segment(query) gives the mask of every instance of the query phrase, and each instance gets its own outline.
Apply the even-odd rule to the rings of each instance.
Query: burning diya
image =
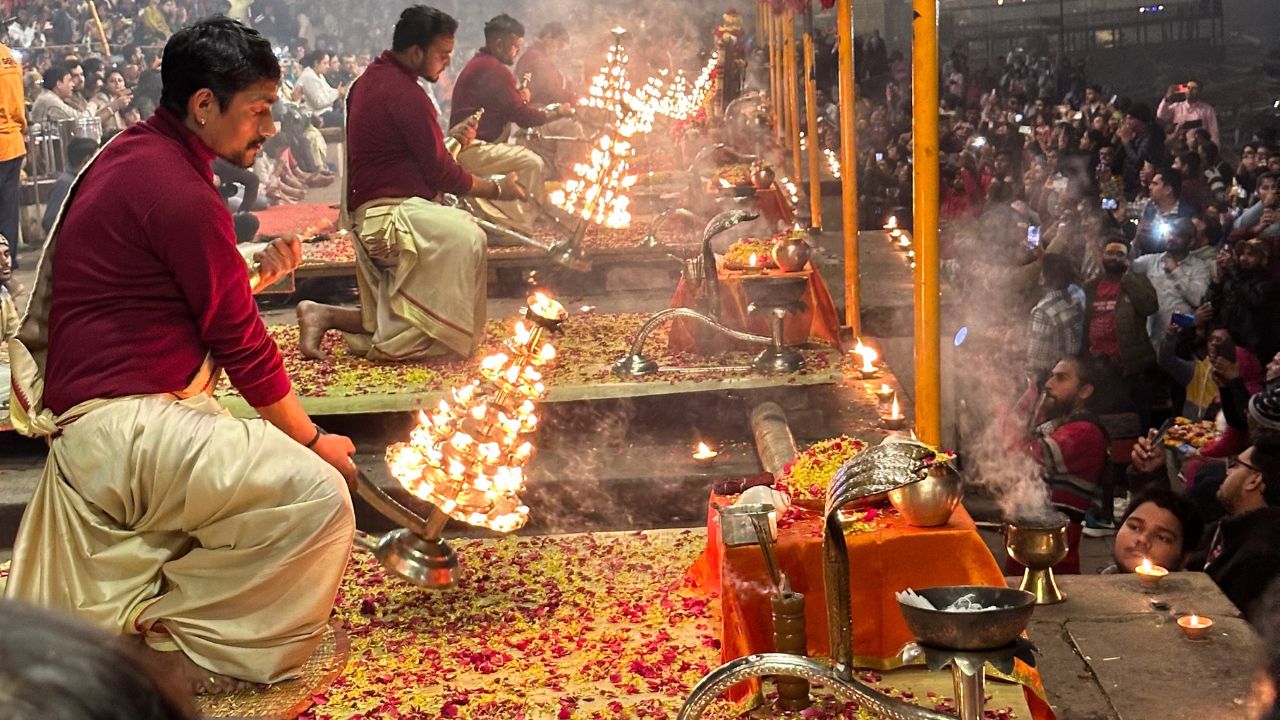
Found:
[[[891,399],[895,399],[896,393],[887,383],[882,383],[880,387],[874,392],[880,403],[888,403]]]
[[[882,427],[892,430],[900,430],[905,427],[907,422],[906,418],[902,415],[896,395],[892,398],[892,402],[889,415],[881,418],[880,423]]]
[[[858,339],[855,347],[853,353],[862,359],[859,369],[864,379],[868,379],[878,377],[881,371],[876,365],[878,354],[874,349],[864,344]]]
[[[533,454],[533,445],[522,438],[538,426],[534,403],[546,394],[538,368],[554,360],[556,353],[543,334],[557,330],[569,314],[561,304],[539,292],[529,298],[524,320],[516,323],[503,351],[482,359],[478,375],[452,389],[449,400],[442,400],[432,413],[419,412],[419,423],[410,433],[408,441],[389,446],[386,453],[387,468],[408,492],[434,506],[430,518],[423,520],[383,493],[367,493],[362,481],[361,493],[380,511],[404,524],[406,528],[388,534],[370,548],[384,565],[414,583],[434,588],[452,586],[458,560],[441,538],[449,518],[506,534],[525,525],[530,510],[519,498],[525,479],[523,468]]]
[[[1141,564],[1135,568],[1134,572],[1137,576],[1142,586],[1145,590],[1159,590],[1161,582],[1169,573],[1167,569],[1153,564],[1149,558],[1144,558]]]
[[[1207,633],[1214,623],[1212,619],[1207,617],[1199,616],[1194,613],[1190,615],[1179,617],[1177,622],[1187,639],[1193,641],[1203,641],[1207,639]]]
[[[697,445],[697,449],[692,456],[694,463],[700,467],[709,467],[714,463],[720,452],[709,447],[705,442],[700,441]]]

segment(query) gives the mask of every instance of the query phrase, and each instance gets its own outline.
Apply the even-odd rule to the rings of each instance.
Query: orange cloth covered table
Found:
[[[810,263],[797,274],[804,274],[809,278],[805,292],[801,299],[806,309],[787,316],[784,322],[784,342],[789,345],[801,344],[816,340],[840,350],[839,334],[840,324],[831,295],[819,271]],[[720,269],[718,273],[721,323],[733,329],[766,336],[771,334],[769,317],[764,313],[748,313],[749,300],[744,287],[744,272]],[[712,354],[732,349],[743,349],[751,347],[731,340],[722,335],[707,333],[707,339],[699,343],[694,328],[699,327],[694,321],[678,318],[671,325],[669,348],[672,352],[696,351],[705,354]],[[696,307],[695,290],[682,276],[671,302],[671,307]],[[776,269],[763,274],[774,275],[788,275]]]
[[[902,589],[967,584],[1005,587],[1004,574],[976,530],[973,520],[961,505],[945,527],[913,528],[892,509],[877,510],[875,519],[857,524],[860,531],[845,532],[849,561],[854,654],[860,667],[892,669],[892,660],[913,637],[907,629],[894,594]],[[761,550],[756,545],[726,549],[721,541],[718,513],[709,508],[707,548],[691,570],[692,579],[708,589],[720,591],[722,600],[721,656],[724,662],[755,653],[774,651],[770,595],[771,583]],[[793,507],[780,521],[775,551],[780,571],[786,574],[793,590],[804,594],[807,647],[809,656],[828,657],[830,652],[823,571],[822,513]],[[1028,699],[1037,717],[1053,717],[1047,706],[1034,695],[1043,693],[1034,669],[1024,668],[1028,680]],[[726,693],[738,701],[751,692],[751,686],[744,682]],[[732,504],[734,497],[712,496],[711,501],[723,506]]]

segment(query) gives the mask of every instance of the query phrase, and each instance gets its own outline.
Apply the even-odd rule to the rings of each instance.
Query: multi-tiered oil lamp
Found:
[[[506,534],[525,525],[530,509],[519,500],[525,482],[524,467],[533,454],[533,445],[523,437],[537,428],[536,402],[547,392],[539,369],[554,359],[556,350],[543,336],[558,329],[568,315],[562,305],[540,292],[529,298],[524,319],[516,323],[503,351],[482,359],[477,376],[458,386],[432,412],[419,412],[419,423],[410,433],[409,440],[388,447],[385,461],[390,472],[410,494],[434,506],[426,520],[405,508],[362,477],[359,492],[380,511],[405,526],[366,544],[389,569],[414,583],[439,589],[453,585],[458,560],[441,536],[449,518]]]

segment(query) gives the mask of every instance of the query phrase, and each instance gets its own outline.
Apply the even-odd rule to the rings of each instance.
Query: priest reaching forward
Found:
[[[320,341],[327,330],[340,329],[353,353],[372,360],[395,361],[450,354],[468,357],[482,341],[486,314],[486,240],[483,232],[470,214],[435,202],[444,193],[500,200],[521,200],[527,195],[510,174],[497,181],[473,176],[450,155],[432,103],[417,81],[435,82],[450,62],[458,21],[437,9],[419,5],[404,9],[394,29],[392,49],[375,59],[349,90],[347,126],[348,186],[344,194],[344,226],[351,230],[356,249],[361,308],[344,308],[303,301],[297,308],[303,355],[317,360],[325,357]],[[452,132],[463,145],[474,139],[475,128],[461,122]]]
[[[49,441],[47,465],[18,531],[7,595],[76,616],[134,640],[144,651],[163,656],[162,666],[179,670],[195,692],[215,692],[291,678],[324,637],[336,590],[350,553],[354,522],[347,481],[355,478],[349,439],[321,433],[302,408],[252,299],[247,268],[237,251],[231,216],[214,184],[211,162],[218,157],[247,168],[275,128],[271,115],[281,71],[267,39],[227,18],[214,18],[181,30],[168,41],[163,56],[161,105],[153,117],[115,137],[80,173],[48,238],[27,314],[10,348],[14,391],[10,410],[17,429]],[[299,246],[278,240],[260,256],[260,279],[267,284],[298,265]],[[243,421],[229,416],[209,394],[222,372],[262,417]]]

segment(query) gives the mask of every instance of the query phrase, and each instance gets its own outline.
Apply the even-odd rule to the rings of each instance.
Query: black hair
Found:
[[[1121,519],[1121,525],[1142,505],[1149,502],[1173,514],[1181,526],[1183,553],[1193,550],[1198,547],[1204,524],[1203,517],[1197,506],[1185,497],[1166,486],[1153,485],[1135,496],[1128,505]]]
[[[1269,506],[1280,506],[1280,439],[1272,437],[1260,437],[1252,445],[1253,451],[1249,462],[1260,471],[1263,481],[1263,498]]]
[[[394,28],[392,46],[393,52],[402,52],[416,46],[426,49],[439,37],[453,37],[458,29],[458,21],[451,16],[436,8],[423,5],[415,5],[407,8],[402,12]]]
[[[1178,159],[1181,164],[1183,169],[1184,179],[1196,178],[1201,174],[1202,166],[1202,161],[1199,154],[1189,150],[1178,155]]]
[[[1268,171],[1263,173],[1258,176],[1257,183],[1259,186],[1263,180],[1270,180],[1273,184],[1280,185],[1280,173]]]
[[[323,58],[331,54],[327,50],[317,49],[309,52],[302,58],[301,62],[304,67],[312,67]]]
[[[0,706],[4,707],[3,717],[15,720],[43,720],[49,718],[95,718],[99,720],[194,720],[199,717],[188,695],[158,669],[102,632],[76,621],[5,599],[0,602],[0,636],[6,639],[0,647]]]
[[[56,85],[66,77],[70,75],[70,68],[63,63],[54,63],[45,70],[42,76],[42,85],[46,91],[53,91]]]
[[[1044,256],[1042,260],[1042,272],[1045,279],[1045,286],[1052,290],[1064,290],[1076,280],[1076,273],[1069,259],[1061,254],[1052,253]]]
[[[1153,176],[1158,175],[1162,178],[1163,182],[1170,188],[1175,197],[1180,197],[1182,181],[1182,175],[1171,167],[1163,167],[1156,170]]]
[[[569,35],[564,25],[558,22],[547,22],[540,30],[538,34],[538,38],[544,40],[555,40],[566,41],[569,39]]]
[[[518,20],[504,13],[497,16],[486,22],[483,29],[486,43],[487,44],[499,36],[507,34],[512,34],[518,37],[524,37],[525,33],[525,28]]]
[[[94,154],[99,146],[98,142],[91,138],[74,138],[67,146],[67,163],[72,168],[78,168]]]
[[[1097,388],[1102,381],[1103,368],[1100,362],[1089,356],[1081,354],[1064,356],[1061,361],[1071,363],[1075,368],[1078,381],[1080,386],[1089,385]],[[1057,255],[1045,255],[1046,259]]]
[[[81,64],[86,76],[97,73],[101,73],[106,65],[101,58],[93,57],[84,60]]]
[[[195,23],[175,33],[165,45],[161,67],[162,87],[160,104],[181,119],[186,119],[189,99],[200,89],[209,89],[217,100],[221,110],[225,112],[236,94],[263,80],[280,81],[281,69],[270,42],[258,32],[224,16],[215,16]]]

